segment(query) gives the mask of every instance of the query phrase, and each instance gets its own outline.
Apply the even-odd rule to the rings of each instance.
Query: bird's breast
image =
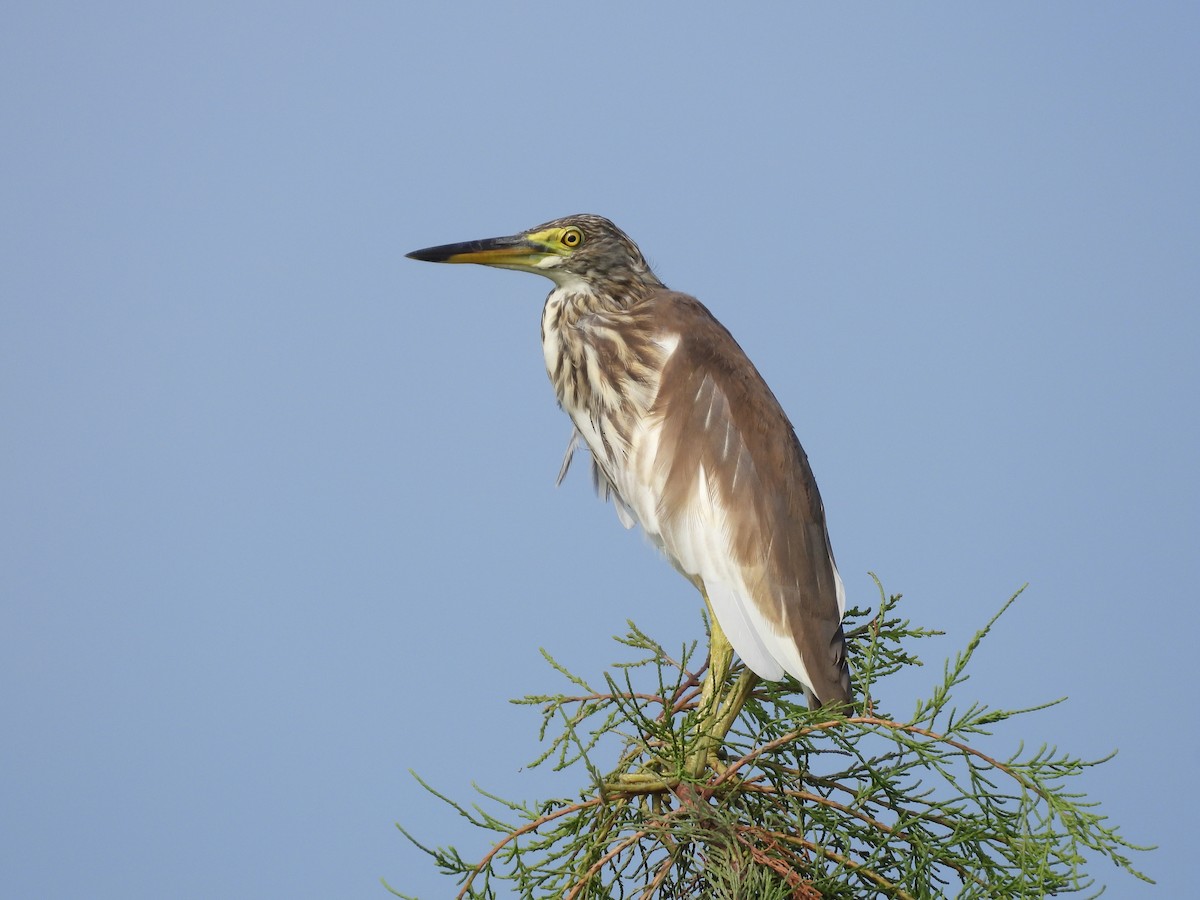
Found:
[[[652,539],[657,536],[657,509],[661,488],[654,464],[661,424],[651,413],[659,390],[663,368],[680,341],[678,335],[656,329],[652,318],[636,310],[606,309],[590,295],[554,291],[547,300],[542,319],[542,338],[546,367],[559,404],[570,417],[592,453],[594,461]]]

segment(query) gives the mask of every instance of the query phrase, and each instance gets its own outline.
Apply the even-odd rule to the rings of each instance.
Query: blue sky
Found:
[[[1183,802],[1198,792],[1191,697],[1200,498],[1197,467],[1200,12],[1190,3],[707,7],[703,5],[513,7],[503,4],[40,4],[10,9],[0,36],[0,418],[0,717],[0,878],[9,897],[384,897],[379,878],[428,898],[450,889],[391,826],[400,819],[428,840],[479,854],[485,842],[411,781],[409,767],[459,798],[473,780],[501,794],[534,799],[571,788],[523,765],[537,755],[536,716],[506,700],[557,686],[537,648],[592,676],[620,655],[609,639],[630,617],[669,645],[701,637],[697,596],[643,540],[622,530],[579,472],[552,486],[570,430],[542,371],[537,319],[549,282],[514,273],[416,264],[402,254],[433,243],[504,234],[574,211],[606,214],[635,237],[668,286],[699,295],[738,337],[789,412],[819,478],[851,603],[873,603],[872,570],[919,621],[949,633],[924,648],[928,669],[892,683],[889,706],[903,711],[1017,586],[1031,585],[984,646],[960,699],[1020,707],[1068,694],[1070,701],[994,735],[996,754],[1047,741],[1084,756],[1120,755],[1079,781],[1131,838],[1163,847],[1140,861],[1170,897],[1187,891],[1194,821]],[[1098,865],[1113,897],[1149,897],[1153,889]]]

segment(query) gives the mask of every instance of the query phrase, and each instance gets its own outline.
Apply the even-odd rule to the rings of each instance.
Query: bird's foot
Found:
[[[616,772],[604,779],[601,789],[606,793],[649,794],[673,791],[684,781],[695,783],[703,781],[708,771],[720,774],[725,768],[718,755],[720,747],[758,680],[757,676],[748,669],[743,669],[733,684],[727,686],[733,654],[733,650],[710,608],[710,653],[708,670],[702,685],[694,736],[684,758],[674,762],[664,759],[658,759],[634,772]]]
[[[610,775],[603,783],[602,788],[604,794],[648,794],[672,791],[681,782],[679,777],[669,777],[659,774],[647,772],[634,772]]]

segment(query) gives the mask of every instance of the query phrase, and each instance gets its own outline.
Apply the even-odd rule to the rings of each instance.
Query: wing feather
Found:
[[[661,488],[657,511],[658,541],[682,572],[702,584],[734,648],[753,671],[772,681],[786,670],[810,688],[820,702],[849,700],[850,689],[841,619],[846,599],[830,547],[821,499],[806,456],[776,398],[735,341],[698,300],[664,290],[657,298],[658,320],[681,337],[663,372],[651,416],[660,424],[653,476]]]

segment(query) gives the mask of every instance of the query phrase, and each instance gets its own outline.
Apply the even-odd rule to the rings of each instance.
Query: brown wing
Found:
[[[848,702],[851,696],[839,602],[840,584],[830,546],[821,498],[805,453],[776,398],[735,340],[699,301],[687,295],[663,291],[652,297],[653,317],[665,332],[679,335],[679,343],[666,364],[652,413],[661,424],[655,468],[663,486],[659,509],[665,550],[690,558],[674,561],[711,590],[710,581],[722,580],[742,604],[746,621],[781,667],[803,681],[821,703]],[[697,525],[696,510],[702,484],[711,497],[699,499],[717,513],[714,521]],[[758,649],[738,647],[733,628],[721,621],[735,648],[749,666]],[[697,536],[697,529],[720,533]]]

